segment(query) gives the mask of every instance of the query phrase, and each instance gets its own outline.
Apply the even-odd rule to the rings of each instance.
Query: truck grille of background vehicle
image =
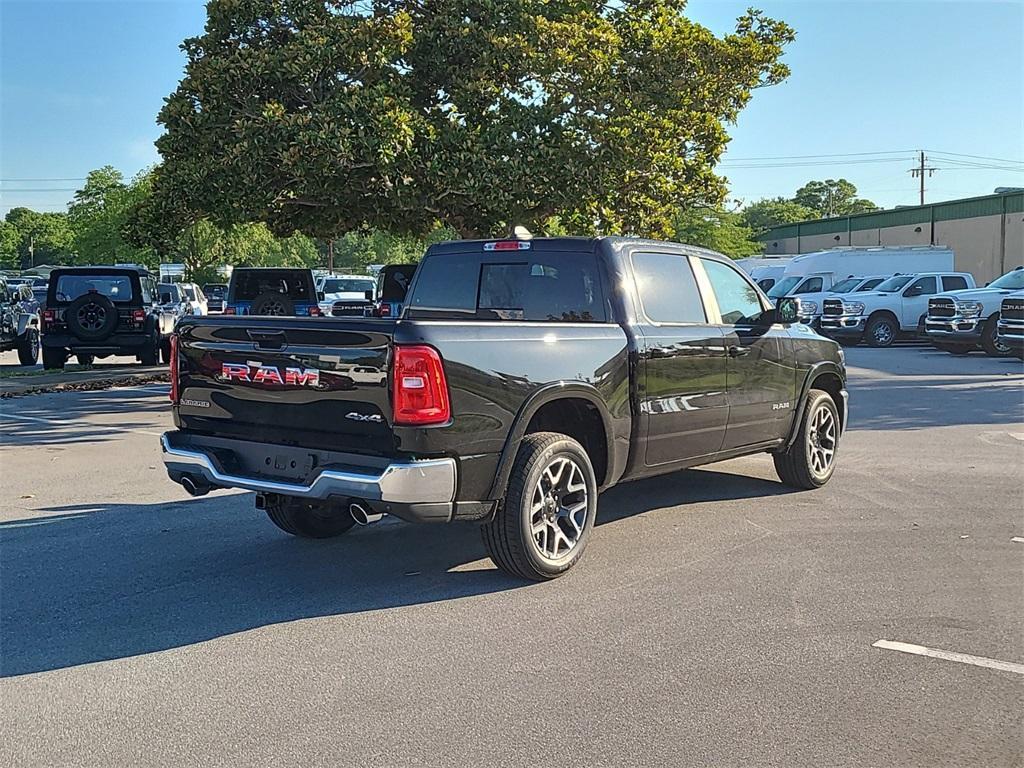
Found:
[[[956,307],[955,302],[951,299],[931,299],[929,302],[929,308],[928,315],[932,317],[954,317],[956,314]]]

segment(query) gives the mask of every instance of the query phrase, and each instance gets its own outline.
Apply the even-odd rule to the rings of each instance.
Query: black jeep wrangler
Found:
[[[174,328],[175,315],[160,309],[155,279],[145,268],[132,266],[56,268],[51,274],[42,326],[43,365],[48,369],[61,369],[70,355],[76,355],[80,365],[90,365],[95,358],[113,355],[133,355],[144,365],[157,365],[162,350],[167,351],[169,337]]]
[[[39,325],[38,304],[29,284],[9,285],[4,277],[0,276],[0,352],[17,349],[20,366],[36,365],[39,354]]]

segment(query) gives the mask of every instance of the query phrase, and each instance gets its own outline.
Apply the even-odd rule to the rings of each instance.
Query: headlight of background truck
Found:
[[[956,301],[956,306],[959,313],[966,317],[974,317],[980,315],[982,311],[982,303],[975,301],[960,301]]]
[[[859,315],[863,314],[865,307],[864,303],[860,302],[843,302],[843,313],[849,315]]]
[[[816,314],[818,310],[817,302],[815,302],[798,299],[799,315],[802,316],[807,316]]]

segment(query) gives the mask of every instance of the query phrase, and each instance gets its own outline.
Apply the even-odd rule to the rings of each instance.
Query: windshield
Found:
[[[835,293],[845,293],[853,290],[860,280],[860,278],[848,278],[835,284],[832,288],[830,292]]]
[[[878,292],[896,292],[900,290],[905,286],[913,279],[914,275],[896,275],[884,281],[877,286]]]
[[[991,283],[988,287],[995,288],[1017,290],[1024,289],[1024,269],[1017,269],[998,278]]]
[[[874,289],[878,286],[883,282],[884,278],[872,278],[859,287],[855,292],[861,292],[868,291]]]
[[[100,275],[67,274],[59,276],[55,291],[56,301],[67,302],[72,301],[87,293],[97,293],[107,297],[113,301],[124,302],[130,301],[132,297],[132,289],[131,278],[126,275]]]
[[[372,279],[344,279],[330,278],[325,280],[321,290],[325,293],[331,294],[336,293],[356,293],[363,294],[365,291],[374,289],[374,283]]]
[[[203,287],[204,292],[208,297],[215,298],[223,298],[227,291],[227,286],[220,284],[208,284]]]
[[[158,295],[169,294],[169,302],[162,302],[165,303],[176,303],[180,302],[180,296],[178,286],[175,284],[170,284],[162,283],[158,285]]]
[[[792,276],[784,278],[774,285],[767,295],[771,298],[775,299],[784,297],[799,283],[802,278],[798,276]]]
[[[298,269],[255,269],[235,270],[229,292],[232,301],[249,301],[266,294],[288,295],[293,301],[309,301],[315,298],[314,284],[311,271]]]

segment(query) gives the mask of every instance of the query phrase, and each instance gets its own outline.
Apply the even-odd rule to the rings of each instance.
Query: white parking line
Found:
[[[930,648],[924,646],[881,639],[871,645],[877,648],[924,656],[983,667],[1024,675],[1024,664],[1009,662],[961,653]]]
[[[1011,538],[1011,541],[1014,542],[1020,543],[1024,543],[1024,537],[1016,536]]]
[[[16,414],[0,412],[0,417],[10,419],[41,423],[55,426],[68,427],[66,426],[99,428],[101,429],[118,428],[123,431],[160,437],[162,433],[127,427],[119,427],[115,424],[111,425],[97,424],[84,421],[74,420],[58,420],[29,416],[22,414]]]

